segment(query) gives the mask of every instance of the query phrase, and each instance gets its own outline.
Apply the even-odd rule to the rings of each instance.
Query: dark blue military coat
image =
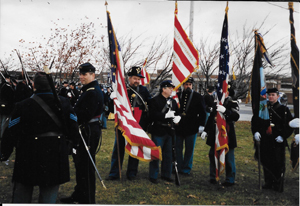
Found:
[[[77,118],[68,100],[62,97],[60,97],[65,124],[62,123],[67,129],[63,135],[63,131],[36,101],[31,98],[28,98],[16,104],[9,122],[8,128],[5,130],[1,144],[1,151],[4,157],[8,158],[13,151],[14,146],[16,149],[16,156],[12,180],[27,185],[34,185],[45,186],[61,184],[70,180],[69,173],[69,165],[68,156],[67,139],[74,141],[79,137],[77,121]],[[35,92],[50,108],[59,119],[63,122],[62,117],[55,105],[55,101],[52,93],[48,92],[45,93]]]

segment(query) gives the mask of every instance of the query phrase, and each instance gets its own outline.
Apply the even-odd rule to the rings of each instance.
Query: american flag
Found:
[[[194,72],[199,66],[199,53],[191,41],[188,37],[181,25],[177,17],[178,12],[177,5],[177,1],[175,4],[175,23],[174,40],[173,67],[172,82],[174,83],[175,87],[174,89],[175,91],[188,79],[192,72]]]
[[[146,133],[140,126],[133,116],[125,84],[124,77],[125,79],[122,57],[121,53],[121,49],[116,37],[110,18],[110,14],[107,10],[108,30],[109,41],[110,51],[111,69],[112,75],[112,84],[113,88],[116,93],[116,98],[114,98],[115,125],[122,133],[125,140],[125,151],[131,156],[140,160],[145,161],[149,161],[153,160],[162,159],[161,152],[161,148],[156,146]]]
[[[145,59],[145,61],[142,67],[141,71],[141,75],[145,77],[146,78],[141,78],[141,85],[144,85],[149,84],[150,80],[150,76],[148,72],[147,72],[145,67],[147,62],[147,59]]]
[[[220,44],[219,70],[218,79],[217,91],[218,103],[219,105],[223,105],[225,99],[225,95],[227,91],[229,72],[229,56],[228,33],[228,22],[227,18],[228,6],[226,8],[225,18],[223,23],[222,34]],[[225,166],[225,156],[229,149],[228,144],[228,138],[226,128],[226,120],[223,114],[217,111],[216,131],[215,146],[215,153],[216,175],[216,180],[219,181],[219,176],[224,172]]]

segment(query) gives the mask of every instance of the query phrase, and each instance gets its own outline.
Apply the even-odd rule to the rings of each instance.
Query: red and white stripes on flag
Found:
[[[141,71],[141,75],[145,77],[146,78],[141,78],[141,85],[143,85],[143,86],[147,84],[149,84],[150,80],[150,76],[148,72],[147,72],[145,67],[147,62],[147,59],[145,59],[145,61],[142,67]]]
[[[125,151],[131,156],[140,160],[145,161],[158,160],[162,160],[161,148],[156,146],[154,142],[153,142],[135,119],[131,110],[131,104],[130,104],[125,83],[124,69],[122,60],[121,49],[119,45],[113,28],[111,23],[110,16],[109,12],[107,12],[108,24],[108,32],[110,45],[111,69],[113,74],[112,83],[113,89],[117,96],[113,99],[114,101],[115,125],[121,132],[125,140]]]
[[[194,72],[199,66],[199,53],[190,40],[179,22],[177,16],[178,11],[177,6],[177,1],[175,4],[175,24],[174,39],[174,43],[173,48],[174,46],[173,61],[173,68],[172,81],[175,85],[174,91],[175,89],[175,91],[188,79],[192,72]]]

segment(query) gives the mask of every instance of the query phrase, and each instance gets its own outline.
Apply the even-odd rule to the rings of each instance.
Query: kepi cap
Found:
[[[174,83],[170,80],[166,80],[162,82],[161,81],[160,88],[170,87],[174,87],[173,88],[175,87]]]
[[[128,74],[129,78],[131,76],[136,76],[141,78],[145,78],[145,77],[141,75],[141,68],[139,67],[134,66],[129,70]]]
[[[91,64],[88,62],[85,63],[80,65],[79,68],[80,74],[84,74],[88,72],[96,73],[95,72],[95,67]]]
[[[194,83],[194,78],[192,77],[190,77],[187,79],[188,80],[183,83]]]
[[[277,88],[269,88],[267,91],[267,93],[275,93],[279,94],[279,92]]]

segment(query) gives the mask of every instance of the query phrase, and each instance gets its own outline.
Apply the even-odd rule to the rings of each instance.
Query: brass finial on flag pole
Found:
[[[107,12],[107,5],[108,5],[107,1],[105,1],[106,10]]]
[[[290,10],[291,8],[294,12],[293,6],[293,2],[289,2],[288,4]]]
[[[229,9],[228,4],[228,0],[227,2],[225,11],[227,15]]]
[[[175,2],[175,10],[174,14],[177,15],[178,14],[177,1],[177,0]]]

